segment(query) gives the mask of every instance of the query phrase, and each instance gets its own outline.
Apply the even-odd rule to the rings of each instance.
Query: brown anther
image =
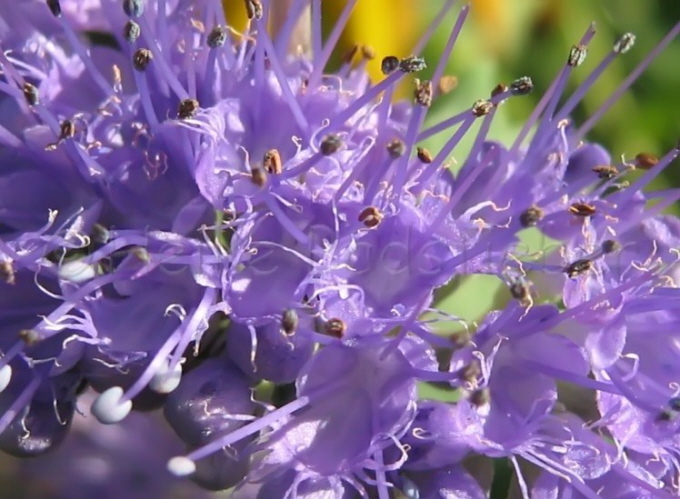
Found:
[[[422,147],[417,147],[416,150],[417,156],[420,161],[425,164],[429,164],[433,162],[433,157],[430,152],[426,149]]]
[[[509,89],[513,95],[517,96],[526,95],[533,91],[534,85],[531,78],[527,76],[514,80],[510,85]]]
[[[67,139],[74,137],[76,132],[76,128],[74,122],[70,120],[64,120],[60,125],[60,130],[57,142],[51,143],[46,146],[44,150],[50,151],[55,150],[60,143]]]
[[[367,60],[372,60],[376,58],[376,52],[374,48],[368,45],[363,45],[361,48],[362,53],[362,57]]]
[[[658,157],[650,153],[640,152],[642,153],[637,154],[635,158],[635,163],[636,167],[642,169],[646,170],[651,168],[660,162]]]
[[[484,388],[475,390],[470,394],[468,399],[473,406],[480,407],[486,405],[490,402],[490,392],[488,388]]]
[[[23,341],[27,346],[32,346],[38,343],[41,339],[38,333],[31,329],[21,329],[18,334],[19,339]]]
[[[359,44],[354,44],[342,57],[341,59],[344,64],[351,64],[354,58],[358,52],[360,48]]]
[[[361,222],[368,228],[373,228],[379,225],[379,224],[383,218],[382,214],[378,208],[373,206],[369,206],[362,211],[357,219]]]
[[[336,318],[330,318],[324,325],[324,332],[328,335],[337,338],[342,338],[346,331],[346,323],[342,319]]]
[[[579,259],[566,266],[563,271],[566,273],[569,278],[573,278],[577,276],[585,273],[589,271],[592,267],[592,261],[588,259]]]
[[[523,279],[518,279],[510,284],[509,289],[512,297],[517,300],[522,304],[529,303],[531,300],[531,293],[529,283]]]
[[[606,240],[601,243],[601,249],[604,254],[609,254],[619,250],[621,246],[617,241],[613,240]]]
[[[596,213],[596,208],[592,205],[585,203],[573,203],[569,208],[570,213],[577,216],[582,217],[590,217]]]
[[[236,213],[231,209],[227,208],[226,208],[222,210],[222,218],[224,222],[230,222],[234,221],[237,217]]]
[[[446,75],[441,77],[437,83],[437,91],[439,95],[445,95],[449,93],[455,89],[458,85],[458,81],[457,77],[450,75]]]
[[[146,248],[139,246],[134,246],[130,251],[130,253],[143,263],[149,263],[151,259],[148,251]]]
[[[149,49],[145,48],[141,48],[136,50],[133,56],[133,65],[136,70],[140,72],[144,72],[147,68],[150,63],[153,59],[153,53]]]
[[[247,16],[249,20],[255,19],[260,20],[263,16],[263,8],[262,4],[260,0],[245,0],[245,4]]]
[[[263,168],[257,167],[252,167],[251,170],[251,179],[254,184],[259,187],[263,187],[267,181],[267,172]]]
[[[15,273],[13,265],[11,261],[2,261],[0,264],[0,280],[4,281],[6,284],[13,285],[15,284]]]
[[[607,180],[611,179],[617,176],[619,172],[617,168],[613,166],[609,165],[602,165],[598,166],[594,166],[592,170],[597,174],[600,179]]]
[[[472,383],[476,381],[481,374],[480,364],[476,361],[472,361],[471,363],[463,367],[457,371],[457,374],[460,379],[466,382]]]
[[[199,103],[196,99],[188,98],[180,101],[178,108],[178,119],[189,119],[195,116],[200,107]]]
[[[520,214],[519,218],[520,224],[524,227],[531,227],[536,226],[539,221],[543,218],[544,214],[543,210],[537,206],[533,205],[526,210]]]
[[[25,99],[29,105],[34,106],[39,103],[39,93],[37,87],[30,83],[26,82],[23,86],[22,91],[23,89],[23,94]]]
[[[400,157],[404,154],[406,150],[406,146],[402,140],[395,138],[388,143],[386,147],[387,151],[391,158],[396,159]]]
[[[428,107],[431,106],[433,94],[433,87],[431,81],[421,81],[416,79],[415,83],[416,87],[414,91],[414,102],[424,107]]]
[[[479,117],[484,116],[490,113],[494,107],[494,105],[491,101],[480,99],[475,102],[472,107],[472,113],[475,117]]]
[[[508,91],[508,86],[502,83],[500,83],[494,87],[491,92],[491,96],[492,98],[503,93]]]
[[[323,139],[320,144],[319,148],[321,153],[325,156],[331,155],[339,150],[342,145],[342,141],[338,135],[332,134],[327,134]]]
[[[264,154],[263,161],[263,167],[268,173],[277,175],[282,173],[283,169],[282,162],[279,151],[276,149],[270,149]]]
[[[281,325],[283,331],[285,335],[291,336],[295,334],[299,321],[297,312],[293,309],[288,309],[283,312],[282,316]]]

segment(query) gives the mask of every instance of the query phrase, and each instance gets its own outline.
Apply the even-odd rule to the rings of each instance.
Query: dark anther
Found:
[[[211,48],[217,48],[222,46],[226,43],[227,37],[227,30],[222,26],[217,25],[210,32],[207,37],[207,45]]]
[[[331,318],[326,322],[324,326],[324,330],[327,335],[332,336],[338,338],[342,338],[346,331],[346,323],[342,319],[336,318]]]
[[[433,162],[433,157],[431,153],[425,148],[421,147],[417,147],[416,149],[416,153],[418,158],[421,162],[425,164],[429,164]]]
[[[566,273],[569,278],[573,278],[577,276],[585,273],[589,271],[592,267],[592,261],[587,259],[580,259],[573,262],[564,268],[564,272]]]
[[[255,19],[260,20],[263,16],[263,8],[262,4],[260,0],[245,0],[245,4],[247,16],[249,20]]]
[[[531,293],[530,289],[529,284],[526,280],[520,278],[516,280],[510,284],[509,289],[511,295],[514,299],[519,301],[522,305],[531,303]]]
[[[34,106],[39,103],[39,95],[37,87],[32,84],[27,82],[23,86],[23,93],[24,97],[29,105]]]
[[[263,161],[263,166],[268,173],[275,174],[281,174],[283,170],[282,162],[280,154],[277,149],[271,149],[264,154]]]
[[[650,153],[640,152],[642,153],[637,154],[635,158],[635,164],[637,168],[644,169],[649,169],[656,165],[659,161],[658,157]]]
[[[534,205],[530,207],[526,210],[520,214],[519,218],[520,224],[524,227],[533,227],[542,219],[544,215],[544,211],[540,208]]]
[[[293,309],[288,309],[283,312],[282,316],[281,325],[283,331],[286,335],[290,336],[294,334],[298,326],[299,320],[297,312]]]
[[[187,119],[191,118],[195,116],[200,107],[199,103],[196,99],[188,98],[180,101],[178,108],[178,119]]]
[[[123,0],[123,10],[128,17],[135,18],[139,17],[143,14],[144,10],[144,0]]]
[[[254,184],[259,187],[263,187],[266,183],[267,179],[267,175],[266,171],[262,168],[256,167],[251,168],[251,179]]]
[[[400,157],[406,152],[406,147],[403,141],[399,139],[395,138],[388,143],[386,147],[389,155],[395,159]]]
[[[613,49],[615,53],[620,54],[624,54],[630,50],[634,46],[636,38],[634,34],[630,33],[626,33],[620,37],[616,42]]]
[[[362,211],[357,219],[361,222],[368,228],[372,228],[376,227],[380,223],[383,218],[383,216],[379,209],[373,206],[369,206]]]
[[[596,173],[600,179],[607,180],[611,179],[618,175],[618,170],[616,167],[609,165],[602,165],[593,167],[592,171]]]
[[[0,280],[3,281],[7,284],[11,285],[15,284],[15,273],[13,265],[11,261],[2,261],[0,264]]]
[[[138,23],[132,20],[128,20],[124,26],[123,35],[127,42],[132,43],[136,41],[139,37],[141,33],[141,29]]]
[[[64,120],[60,125],[60,130],[57,142],[52,143],[48,144],[44,149],[49,151],[56,149],[59,144],[65,140],[74,137],[76,132],[76,128],[74,122],[70,120]]]
[[[472,107],[472,114],[476,117],[480,117],[489,114],[494,107],[494,105],[491,101],[485,100],[477,100]]]
[[[145,48],[141,48],[136,50],[133,56],[133,66],[137,71],[144,72],[153,58],[153,54],[149,49]]]
[[[463,367],[457,371],[457,375],[461,380],[470,383],[474,383],[481,374],[480,366],[478,362],[473,360],[471,363]]]
[[[530,77],[525,76],[518,79],[514,81],[510,84],[510,90],[513,95],[527,95],[533,90],[534,86],[532,81]]]
[[[673,411],[680,412],[680,397],[672,397],[668,402],[669,408]]]
[[[47,5],[51,12],[53,16],[57,17],[61,17],[62,13],[60,2],[59,0],[47,0]]]
[[[470,403],[477,407],[484,406],[490,402],[490,393],[488,388],[484,388],[476,390],[469,394],[469,399]]]
[[[320,151],[324,156],[328,156],[334,153],[339,150],[342,145],[342,141],[337,135],[333,134],[329,134],[324,137],[320,144]]]
[[[584,62],[587,55],[587,50],[586,46],[582,45],[574,45],[571,49],[569,54],[568,61],[568,65],[574,68],[578,67]]]
[[[413,73],[418,72],[424,70],[427,66],[423,58],[418,57],[414,56],[410,56],[401,60],[399,63],[399,68],[401,72],[408,73]]]
[[[415,103],[425,107],[429,107],[432,103],[433,91],[432,81],[424,81],[416,80],[416,87],[414,91],[414,99]]]
[[[492,90],[491,95],[492,98],[497,96],[503,93],[508,91],[508,86],[502,83],[497,84]]]
[[[621,246],[620,245],[619,243],[613,240],[606,240],[602,242],[601,247],[603,253],[605,254],[609,254],[619,250]]]
[[[41,339],[38,333],[31,329],[21,329],[18,334],[19,338],[28,346],[32,346],[38,343]]]
[[[398,58],[394,56],[387,56],[382,59],[381,66],[381,70],[383,74],[388,75],[394,73],[399,67],[400,63]]]
[[[570,213],[577,216],[582,217],[590,217],[596,213],[596,208],[592,205],[585,203],[573,203],[569,208]]]

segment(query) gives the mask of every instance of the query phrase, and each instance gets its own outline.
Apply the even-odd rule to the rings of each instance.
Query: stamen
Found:
[[[279,151],[276,149],[271,149],[264,154],[263,163],[263,168],[269,173],[278,175],[282,173],[283,167],[281,157]]]
[[[324,325],[324,332],[328,335],[339,339],[343,338],[346,332],[347,327],[345,322],[341,319],[337,318],[330,318]]]
[[[125,14],[129,17],[134,18],[138,18],[143,14],[144,10],[144,4],[143,0],[123,0],[123,4],[122,7]]]
[[[519,218],[520,224],[524,227],[532,227],[536,225],[544,216],[544,211],[539,207],[534,205],[529,208],[520,214]]]
[[[595,206],[585,203],[573,203],[569,208],[569,212],[577,216],[582,217],[589,217],[595,214],[596,210]]]
[[[609,254],[619,250],[621,246],[617,241],[611,240],[606,240],[602,242],[601,247],[601,251],[605,254]]]
[[[512,82],[509,87],[512,95],[519,96],[527,95],[533,91],[534,85],[530,77],[524,76]]]
[[[123,420],[130,412],[132,408],[132,401],[128,400],[124,402],[120,402],[124,392],[122,388],[118,386],[114,386],[104,391],[96,398],[91,407],[91,413],[101,424],[116,424]]]
[[[178,109],[178,119],[188,119],[193,118],[196,114],[200,107],[198,100],[190,98],[180,101]]]
[[[207,37],[207,45],[212,49],[218,48],[223,46],[226,42],[227,38],[227,30],[222,26],[218,25],[213,28]]]
[[[38,89],[32,84],[28,82],[24,83],[22,88],[24,97],[27,102],[30,106],[34,106],[38,105],[40,101]]]
[[[369,206],[362,211],[357,219],[361,222],[368,228],[374,228],[379,225],[383,218],[383,216],[379,209],[373,206]]]
[[[335,134],[327,134],[322,140],[319,146],[320,153],[325,156],[329,156],[333,154],[339,150],[343,143],[339,136]]]
[[[47,0],[47,5],[51,12],[53,16],[57,17],[61,17],[62,13],[61,5],[59,0]]]
[[[12,377],[12,367],[8,364],[0,368],[0,393],[4,392],[4,391],[8,386],[11,381]]]
[[[445,95],[449,93],[455,89],[458,85],[458,78],[454,76],[450,75],[445,75],[440,78],[437,83],[437,91],[438,95]]]
[[[421,81],[416,79],[415,83],[416,87],[414,91],[414,102],[420,106],[429,107],[431,106],[433,94],[433,87],[431,81]]]
[[[405,73],[412,73],[419,72],[427,68],[427,64],[423,58],[415,56],[410,56],[399,61],[399,70]]]
[[[384,75],[389,75],[395,72],[399,69],[400,62],[398,58],[394,56],[387,56],[382,59],[381,65],[381,70]]]
[[[417,158],[424,164],[429,164],[433,162],[433,157],[431,153],[425,148],[420,146],[416,148]]]
[[[494,108],[494,104],[490,101],[481,99],[483,100],[477,100],[473,105],[471,110],[473,115],[476,117],[481,117],[489,114]]]
[[[650,153],[642,152],[635,156],[635,167],[642,169],[647,170],[653,167],[659,163],[659,157]]]
[[[248,19],[253,20],[253,19],[257,20],[261,20],[263,16],[263,6],[260,0],[245,0],[245,4],[246,12]]]
[[[402,140],[395,138],[388,143],[386,147],[388,153],[391,158],[396,159],[400,157],[404,154],[406,150],[406,146]]]
[[[150,381],[148,387],[155,392],[162,394],[168,394],[175,390],[179,385],[181,381],[183,369],[181,363],[175,363],[173,366],[170,360],[166,360],[164,364],[159,368]]]
[[[587,46],[580,44],[578,45],[574,45],[570,51],[567,64],[573,68],[579,67],[585,60],[587,55]]]
[[[136,50],[133,56],[133,65],[136,70],[140,72],[144,72],[147,68],[150,63],[153,59],[153,53],[149,49],[145,48],[141,48]]]
[[[132,20],[128,20],[125,25],[123,31],[123,36],[126,41],[130,43],[134,43],[139,37],[141,33],[141,29],[138,23]]]
[[[597,166],[592,169],[593,172],[597,173],[599,178],[605,180],[609,180],[616,177],[619,173],[618,169],[614,166],[608,165],[600,165],[602,166]]]
[[[592,260],[586,259],[579,259],[566,266],[563,270],[569,278],[573,278],[583,274],[589,271],[592,267]]]
[[[299,318],[296,310],[292,309],[288,309],[283,312],[281,322],[281,326],[283,331],[285,335],[290,336],[294,335],[297,329],[299,322]]]
[[[13,265],[11,261],[4,261],[0,262],[0,280],[5,282],[6,284],[13,285],[15,284],[15,273]]]
[[[614,46],[614,52],[618,54],[625,54],[634,46],[636,38],[633,33],[628,32],[621,36],[617,41]]]
[[[256,186],[261,188],[265,186],[267,181],[267,175],[266,171],[262,168],[256,166],[251,168],[251,180]]]

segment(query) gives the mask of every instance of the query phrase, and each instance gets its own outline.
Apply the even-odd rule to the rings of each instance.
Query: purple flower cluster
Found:
[[[244,33],[232,29],[216,0],[30,0],[0,4],[0,449],[16,456],[37,456],[60,445],[71,429],[100,442],[111,487],[122,487],[132,464],[158,477],[146,493],[161,497],[169,474],[189,477],[206,490],[231,489],[235,498],[391,497],[396,489],[408,498],[487,497],[491,484],[472,462],[509,462],[522,495],[535,498],[671,497],[680,491],[680,221],[662,211],[680,198],[679,189],[648,193],[646,188],[680,152],[675,148],[661,157],[646,153],[614,160],[601,146],[583,141],[590,128],[680,30],[678,23],[609,100],[580,127],[569,120],[572,112],[608,64],[634,46],[634,35],[624,34],[578,88],[564,100],[567,79],[583,62],[595,27],[589,27],[512,145],[489,140],[490,125],[503,102],[534,90],[530,77],[499,85],[462,112],[428,128],[423,124],[469,9],[463,6],[430,81],[414,80],[413,102],[392,103],[395,86],[427,67],[422,57],[381,54],[384,79],[371,83],[364,68],[373,51],[356,49],[334,75],[323,72],[355,2],[350,0],[328,38],[321,40],[320,0],[311,1],[311,56],[288,49],[297,21],[310,2],[294,0],[273,38],[267,30],[271,0],[244,0],[250,20]],[[507,285],[511,299],[474,328],[447,338],[435,332],[453,318],[433,306],[434,292],[455,278],[473,274],[493,275]],[[160,471],[153,467],[167,446],[137,411],[160,410],[187,450]],[[536,230],[555,241],[554,249],[537,255],[524,252],[517,236],[525,230]],[[453,175],[450,157],[475,122],[481,122],[470,152]],[[87,468],[65,469],[89,496],[107,497]],[[457,402],[421,399],[417,391],[424,382],[446,387]],[[449,134],[441,149],[431,153],[420,144],[441,131]],[[418,55],[438,25],[432,25],[413,51]],[[86,428],[78,414],[88,400],[91,416]],[[72,456],[93,455],[71,441]],[[440,24],[454,2],[447,2],[437,19]]]

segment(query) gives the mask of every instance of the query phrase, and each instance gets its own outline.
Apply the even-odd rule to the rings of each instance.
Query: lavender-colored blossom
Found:
[[[218,3],[209,0],[35,1],[0,7],[0,449],[28,457],[54,449],[99,466],[74,469],[65,458],[58,492],[70,497],[127,495],[134,469],[140,469],[146,497],[167,494],[169,475],[188,476],[203,489],[228,490],[238,498],[389,497],[396,490],[410,498],[488,497],[490,485],[469,465],[471,456],[487,465],[508,461],[523,497],[664,497],[678,493],[680,387],[678,379],[678,220],[662,212],[680,197],[678,190],[649,192],[649,184],[679,155],[677,147],[658,157],[645,153],[627,159],[586,140],[589,129],[680,30],[678,23],[621,86],[582,126],[572,121],[571,114],[606,67],[630,49],[635,37],[625,33],[569,97],[564,95],[568,78],[580,65],[596,29],[590,25],[512,143],[491,140],[489,128],[504,102],[535,90],[529,76],[501,84],[460,113],[428,127],[424,121],[470,8],[463,6],[435,65],[418,55],[453,5],[449,1],[408,58],[381,53],[384,78],[371,82],[363,62],[326,75],[326,64],[356,1],[349,1],[326,41],[322,41],[318,1],[293,0],[284,19],[272,14],[272,0],[244,0],[249,19],[244,33],[230,27]],[[474,274],[491,274],[508,286],[512,300],[461,333],[444,337],[435,332],[454,319],[436,308],[435,293],[453,280]],[[538,259],[518,246],[521,231],[532,228],[556,242]],[[181,442],[167,453],[149,414],[139,413],[159,408]],[[431,63],[431,81],[416,80],[413,102],[393,103],[395,88]],[[298,20],[310,8],[310,53],[288,47]],[[455,174],[448,167],[463,137],[474,133],[471,151]],[[456,401],[420,400],[418,387],[435,383]],[[426,150],[422,142],[446,131],[441,148]],[[646,170],[635,181],[624,178],[633,169]],[[90,386],[98,395],[81,395]]]

